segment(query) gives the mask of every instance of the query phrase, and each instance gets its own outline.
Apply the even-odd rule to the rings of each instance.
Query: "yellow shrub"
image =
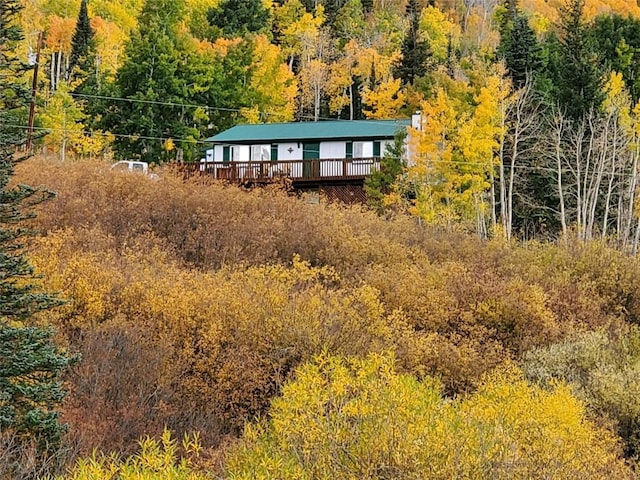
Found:
[[[205,480],[212,477],[197,472],[192,465],[193,458],[198,456],[200,448],[197,436],[185,437],[180,445],[171,437],[170,433],[166,428],[160,439],[156,440],[148,437],[139,442],[139,452],[127,458],[121,459],[114,455],[110,456],[96,455],[87,459],[80,459],[74,467],[65,475],[57,478],[57,480],[109,480],[116,478],[124,480]],[[179,456],[179,447],[182,452]]]
[[[441,398],[439,383],[428,379],[420,383],[412,377],[395,374],[393,360],[389,356],[372,355],[364,359],[343,359],[324,355],[297,370],[295,380],[283,387],[282,396],[273,401],[268,423],[246,427],[244,441],[227,456],[226,473],[229,479],[414,478],[444,479],[457,478],[482,479],[578,478],[588,479],[630,478],[630,472],[621,459],[615,437],[586,420],[584,407],[562,385],[550,392],[528,385],[514,367],[507,366],[486,379],[476,393],[452,401]]]

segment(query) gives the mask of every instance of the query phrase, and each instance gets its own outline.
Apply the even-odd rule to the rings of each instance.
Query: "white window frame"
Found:
[[[357,159],[362,159],[364,155],[364,142],[355,142],[355,140],[352,144],[352,158]]]
[[[235,162],[239,162],[240,158],[240,146],[238,145],[231,145],[230,148],[230,161]]]
[[[260,161],[262,162],[271,161],[271,145],[263,145],[251,145],[251,161]]]

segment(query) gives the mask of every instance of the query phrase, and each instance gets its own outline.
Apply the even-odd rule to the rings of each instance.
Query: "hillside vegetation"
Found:
[[[26,340],[3,342],[0,360],[0,478],[79,480],[136,479],[531,479],[636,479],[640,466],[640,225],[638,207],[640,144],[640,6],[624,0],[63,0],[10,0],[0,3],[0,197],[0,334]],[[199,161],[207,137],[239,123],[406,118],[418,110],[420,122],[383,154],[381,170],[365,182],[370,204],[350,207],[310,201],[276,186],[248,191],[204,176],[185,177],[181,163]],[[26,135],[32,72],[21,60],[34,53],[42,42],[32,152]],[[147,160],[157,177],[110,171],[113,159]],[[23,248],[26,227],[40,233]]]
[[[143,455],[158,455],[177,468],[181,454],[189,458],[185,472],[219,473],[232,478],[338,478],[351,472],[363,478],[385,478],[384,468],[397,473],[392,478],[450,478],[451,471],[474,478],[529,478],[547,473],[555,478],[605,478],[613,468],[623,478],[636,455],[638,415],[633,379],[637,377],[640,264],[601,242],[515,245],[500,241],[485,242],[418,224],[406,216],[386,220],[359,208],[309,204],[275,190],[244,191],[160,172],[160,180],[114,172],[96,162],[65,163],[35,158],[21,165],[16,180],[36,185],[45,182],[59,193],[57,199],[41,206],[32,226],[47,234],[30,243],[30,257],[47,288],[70,300],[45,317],[57,330],[60,343],[83,357],[67,374],[68,395],[61,411],[69,425],[68,440],[80,457],[97,450],[133,454],[144,435],[160,437],[166,427],[177,438],[197,431],[199,448],[184,450],[169,438],[146,446]],[[80,463],[68,478],[109,478],[114,459],[94,457],[92,467],[105,473],[89,477],[87,464]],[[438,444],[442,453],[412,448]],[[458,454],[441,442],[456,440]]]

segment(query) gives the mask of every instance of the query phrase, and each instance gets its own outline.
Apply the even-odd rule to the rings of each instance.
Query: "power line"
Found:
[[[135,140],[139,139],[150,140],[158,140],[163,141],[170,140],[206,145],[210,145],[211,143],[201,139],[172,137],[168,136],[160,137],[148,136],[136,134],[118,134],[107,132],[81,129],[59,128],[33,127],[33,129],[42,132],[66,132],[68,133],[98,136],[124,138]],[[3,123],[0,125],[7,127],[27,130],[29,125],[23,125]]]
[[[115,100],[133,103],[152,104],[166,106],[172,106],[186,108],[201,108],[209,110],[216,110],[232,112],[241,112],[244,110],[240,109],[221,107],[211,107],[206,105],[171,102],[132,98],[101,95],[95,95],[75,93],[69,93],[70,96],[75,97],[109,100]],[[260,113],[264,113],[270,115],[276,115],[275,113],[259,112]]]
[[[176,107],[187,108],[201,108],[208,111],[220,111],[236,113],[243,113],[248,110],[251,110],[256,106],[240,108],[222,107],[217,107],[201,104],[197,104],[174,102],[155,100],[139,99],[128,97],[123,97],[103,95],[98,95],[73,93],[68,94],[73,97],[92,99],[112,100],[133,103],[137,103]],[[372,120],[361,120],[370,123],[389,124],[387,123],[394,121],[409,120],[407,119],[401,119],[379,120],[374,119]],[[328,121],[351,122],[351,120],[329,117],[318,117],[318,120]],[[280,115],[279,113],[262,110],[256,112],[261,115],[272,116]],[[316,116],[306,115],[302,115],[300,118],[308,120],[315,120]]]

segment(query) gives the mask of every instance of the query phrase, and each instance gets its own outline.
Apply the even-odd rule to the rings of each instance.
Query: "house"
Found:
[[[248,125],[238,125],[207,139],[212,146],[206,150],[205,158],[201,160],[200,169],[212,174],[217,178],[248,183],[266,183],[282,177],[290,178],[294,183],[323,183],[341,181],[362,181],[377,168],[387,145],[392,143],[397,132],[409,126],[410,120],[337,120],[333,121],[301,122]]]

